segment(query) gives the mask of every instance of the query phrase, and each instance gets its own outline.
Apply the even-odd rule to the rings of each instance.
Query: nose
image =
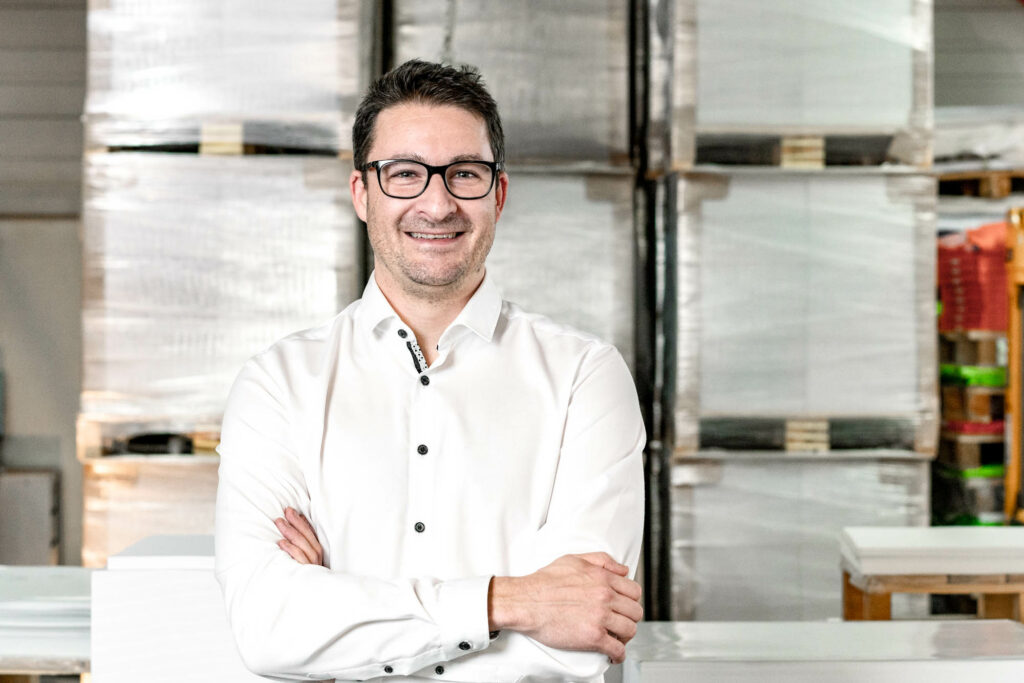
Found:
[[[442,220],[456,211],[458,206],[455,199],[449,192],[444,183],[444,179],[438,172],[430,178],[426,189],[416,200],[418,204],[417,209],[433,221]]]

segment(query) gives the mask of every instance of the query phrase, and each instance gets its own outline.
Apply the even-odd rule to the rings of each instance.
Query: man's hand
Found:
[[[534,573],[524,577],[494,577],[489,597],[490,629],[509,629],[521,632],[550,647],[571,650],[598,651],[607,655],[614,664],[625,659],[625,644],[636,634],[636,625],[644,613],[639,603],[641,592],[639,584],[627,578],[628,568],[616,562],[605,553],[590,553],[579,555],[566,555]]]
[[[309,521],[299,512],[287,506],[284,513],[284,517],[275,519],[275,524],[284,537],[278,544],[281,549],[286,551],[293,559],[301,564],[323,565],[323,550]]]

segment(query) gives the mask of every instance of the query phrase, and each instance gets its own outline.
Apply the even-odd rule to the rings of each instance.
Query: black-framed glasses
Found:
[[[482,198],[490,192],[500,166],[498,162],[478,160],[454,162],[446,165],[434,166],[412,160],[400,159],[369,161],[363,170],[375,168],[379,185],[383,193],[389,197],[401,199],[410,199],[418,197],[426,190],[433,175],[440,175],[448,192],[457,199],[470,200]]]

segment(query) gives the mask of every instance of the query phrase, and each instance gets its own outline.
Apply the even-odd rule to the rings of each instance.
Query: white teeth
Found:
[[[416,233],[409,233],[412,237],[416,238],[425,239],[450,239],[456,237],[458,233],[438,234]]]

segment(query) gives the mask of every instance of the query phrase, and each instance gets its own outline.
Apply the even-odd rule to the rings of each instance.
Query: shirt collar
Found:
[[[484,279],[462,310],[441,337],[442,341],[449,337],[452,330],[461,327],[468,328],[489,343],[493,338],[501,312],[502,304],[501,294],[493,283],[489,274],[485,273]],[[400,321],[398,316],[378,286],[372,272],[363,292],[357,316],[360,326],[366,331],[374,331],[384,322],[393,318]]]
[[[356,315],[357,322],[362,330],[366,332],[375,331],[381,323],[392,318],[398,319],[397,315],[377,285],[374,275],[372,271],[363,292]]]

